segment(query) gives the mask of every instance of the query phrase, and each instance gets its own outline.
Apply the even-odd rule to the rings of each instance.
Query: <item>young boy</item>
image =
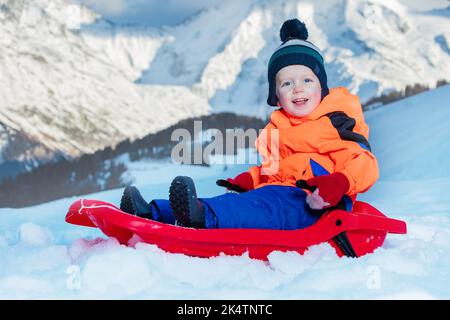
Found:
[[[258,138],[257,149],[263,156],[262,166],[256,166],[232,179],[219,180],[218,184],[232,190],[246,191],[241,193],[228,193],[215,197],[198,199],[193,181],[188,177],[177,177],[171,182],[169,200],[152,200],[149,205],[141,196],[135,187],[129,186],[125,189],[120,208],[126,212],[168,223],[200,228],[253,228],[290,230],[304,228],[314,223],[326,209],[336,205],[344,198],[355,200],[356,194],[368,190],[378,178],[378,166],[367,139],[369,131],[364,119],[359,99],[343,87],[328,90],[323,58],[318,48],[307,40],[308,34],[305,24],[296,19],[285,21],[280,31],[281,45],[270,58],[268,69],[269,93],[267,101],[269,105],[281,107],[272,113],[269,123]],[[275,149],[268,143],[260,143],[272,130],[276,130],[279,139]],[[297,180],[306,180],[308,185],[318,187],[310,194],[295,186]],[[275,162],[278,168],[275,172],[270,172]]]

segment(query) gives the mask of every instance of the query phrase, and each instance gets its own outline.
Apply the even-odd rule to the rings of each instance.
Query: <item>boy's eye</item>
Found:
[[[281,86],[283,87],[291,85],[291,81],[286,81],[282,82],[282,85]]]
[[[303,81],[305,81],[305,83],[312,82],[313,80],[309,78],[307,78]]]

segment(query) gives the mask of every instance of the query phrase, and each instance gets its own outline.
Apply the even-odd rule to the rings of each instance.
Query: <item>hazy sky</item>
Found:
[[[80,0],[80,2],[90,7],[107,19],[117,22],[139,23],[158,27],[162,25],[173,25],[182,21],[190,15],[199,10],[204,6],[215,0]]]
[[[138,23],[158,27],[162,25],[173,25],[182,21],[192,14],[204,7],[204,6],[213,4],[220,1],[243,1],[241,0],[74,0],[82,3],[92,8],[106,18],[115,22],[130,23]],[[450,4],[450,0],[397,0],[408,8],[421,11],[430,10],[434,8],[442,8],[446,7]]]

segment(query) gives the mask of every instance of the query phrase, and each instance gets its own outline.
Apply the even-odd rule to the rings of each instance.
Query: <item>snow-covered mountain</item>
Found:
[[[450,34],[449,9],[412,10],[405,5],[405,1],[357,0],[332,0],[324,2],[301,0],[283,0],[215,1],[177,26],[157,30],[144,27],[116,25],[102,19],[90,10],[66,0],[0,0],[0,162],[19,161],[30,164],[52,159],[56,156],[75,157],[114,145],[125,139],[134,139],[167,127],[182,119],[211,112],[230,111],[264,117],[272,110],[265,103],[267,91],[266,68],[269,57],[279,44],[278,31],[283,21],[296,16],[307,23],[311,40],[324,51],[331,86],[343,85],[360,95],[362,102],[391,90],[399,90],[416,83],[433,86],[440,80],[450,80]],[[77,21],[83,23],[77,28]]]
[[[193,18],[167,31],[174,38],[172,42],[164,43],[140,81],[142,83],[160,83],[190,86],[208,98],[215,111],[230,110],[240,113],[259,115],[268,114],[265,100],[267,96],[266,69],[269,58],[280,42],[278,34],[281,24],[288,18],[297,17],[306,22],[310,34],[309,39],[323,49],[331,86],[346,86],[353,92],[358,94],[363,102],[391,90],[402,90],[406,86],[418,83],[433,87],[439,79],[449,79],[450,66],[449,51],[450,36],[449,9],[420,12],[410,10],[402,3],[395,1],[365,0],[332,0],[324,2],[291,0],[275,1],[252,0],[248,1],[223,1],[202,11]]]
[[[185,118],[206,114],[209,109],[208,102],[192,93],[189,88],[180,86],[137,85],[133,82],[139,77],[141,69],[145,69],[163,39],[159,33],[147,29],[128,27],[117,28],[102,22],[96,25],[95,32],[87,27],[83,38],[80,30],[67,23],[70,19],[68,12],[61,9],[71,4],[65,0],[8,1],[0,0],[0,98],[0,161],[23,161],[32,165],[36,161],[50,160],[56,156],[75,157],[116,144],[126,139],[134,139],[165,128]],[[84,24],[92,23],[98,17],[92,12],[83,7],[78,14]]]

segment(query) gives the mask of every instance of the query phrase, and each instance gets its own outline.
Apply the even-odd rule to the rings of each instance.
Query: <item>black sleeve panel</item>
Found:
[[[370,145],[367,139],[363,135],[353,132],[356,123],[355,119],[348,116],[343,112],[333,112],[325,115],[330,119],[332,124],[338,132],[341,139],[351,141],[357,142],[362,147],[367,150],[371,151]]]

